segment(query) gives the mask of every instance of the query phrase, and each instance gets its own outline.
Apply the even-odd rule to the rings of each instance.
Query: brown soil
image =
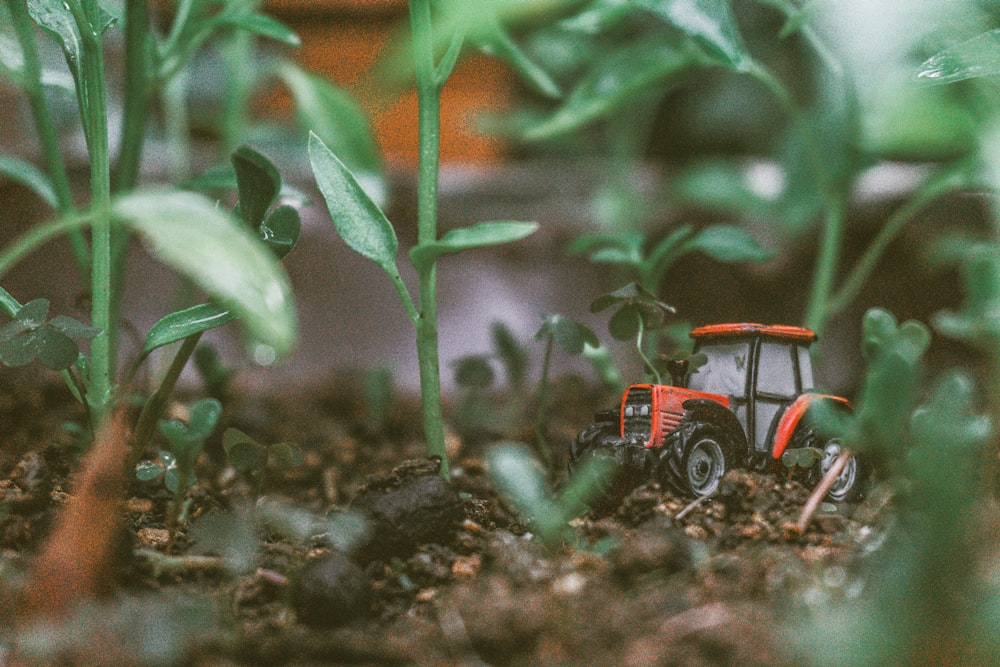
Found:
[[[334,387],[264,398],[229,397],[224,420],[264,443],[294,441],[305,451],[306,464],[286,471],[270,466],[256,480],[226,467],[219,443],[213,440],[201,461],[188,523],[171,545],[165,523],[171,495],[160,480],[142,483],[130,477],[124,512],[124,542],[116,548],[113,590],[97,601],[84,604],[55,627],[24,623],[0,635],[0,646],[16,647],[23,663],[59,664],[328,665],[525,665],[769,665],[801,663],[783,630],[808,611],[810,600],[846,598],[859,583],[859,563],[884,532],[886,501],[876,486],[861,503],[821,511],[801,537],[791,529],[810,490],[784,475],[733,471],[718,494],[675,519],[691,502],[651,483],[635,489],[611,515],[582,517],[571,522],[586,548],[547,550],[491,486],[483,456],[488,446],[503,437],[531,441],[530,429],[471,428],[449,439],[455,449],[451,489],[432,480],[435,463],[422,458],[418,411],[414,401],[396,401],[392,417],[379,433],[370,428],[364,407],[344,388],[355,385],[344,380]],[[73,495],[80,452],[64,424],[83,415],[56,385],[0,393],[0,501],[0,583],[9,602],[30,588],[32,565],[61,509]],[[561,459],[572,437],[609,398],[572,380],[555,385],[550,440]],[[370,532],[352,539],[346,510],[353,505],[369,518]],[[3,605],[10,621],[18,604]]]

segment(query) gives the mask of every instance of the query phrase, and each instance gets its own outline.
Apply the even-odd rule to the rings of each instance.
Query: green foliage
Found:
[[[58,371],[66,370],[76,364],[80,354],[75,339],[92,339],[99,331],[69,316],[59,315],[49,320],[48,315],[50,304],[48,300],[40,298],[27,303],[17,310],[13,321],[0,327],[0,361],[9,366],[23,366],[37,359],[47,368]]]
[[[223,435],[222,444],[229,463],[240,473],[250,473],[258,476],[269,463],[281,468],[289,468],[301,465],[304,461],[304,456],[300,448],[293,443],[284,442],[265,445],[260,443],[245,433],[235,428],[227,428]]]
[[[533,458],[525,446],[515,443],[504,443],[496,446],[489,450],[487,458],[490,477],[501,493],[528,522],[531,530],[536,533],[545,545],[553,549],[566,545],[576,548],[584,548],[584,543],[566,522],[586,511],[588,503],[599,494],[601,483],[611,471],[600,461],[593,459],[577,473],[573,477],[561,492],[554,494],[549,486],[546,474]]]
[[[217,426],[222,410],[221,404],[213,398],[199,400],[188,407],[188,424],[176,419],[159,422],[161,432],[168,442],[168,450],[160,453],[159,461],[143,461],[136,466],[136,477],[143,481],[149,481],[163,475],[165,486],[177,497],[182,497],[195,482],[195,467],[205,443]]]
[[[659,329],[666,325],[668,318],[676,312],[673,307],[660,301],[648,290],[638,283],[632,282],[619,289],[597,298],[591,305],[591,312],[597,313],[614,306],[615,310],[609,322],[608,328],[613,337],[620,340],[627,340],[633,337],[642,335],[642,331]]]

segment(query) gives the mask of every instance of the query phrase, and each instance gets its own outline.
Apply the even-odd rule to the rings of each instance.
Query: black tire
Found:
[[[862,496],[864,475],[862,462],[855,454],[848,461],[843,471],[834,482],[827,494],[826,498],[833,502],[844,502],[857,500]],[[824,456],[810,472],[810,481],[814,484],[818,484],[842,452],[842,446],[839,438],[831,438],[817,447],[823,451]]]
[[[571,446],[568,462],[568,472],[571,478],[575,471],[582,467],[589,458],[602,458],[614,462],[614,452],[612,448],[604,446],[607,441],[619,438],[619,426],[617,422],[602,421],[588,427],[579,433]],[[602,482],[590,505],[594,514],[603,515],[614,511],[625,497],[635,488],[639,481],[617,467]]]
[[[695,429],[684,442],[679,458],[676,454],[678,447],[665,446],[658,471],[661,483],[665,483],[684,494],[697,497],[712,493],[717,489],[721,479],[730,468],[734,467],[735,456],[730,441],[725,437],[720,429],[707,426]]]

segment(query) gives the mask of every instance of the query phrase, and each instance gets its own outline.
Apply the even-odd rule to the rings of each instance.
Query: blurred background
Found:
[[[729,321],[808,324],[820,330],[819,380],[830,390],[850,391],[860,371],[859,330],[862,313],[874,305],[923,322],[961,306],[960,253],[990,235],[992,214],[985,197],[965,182],[940,186],[964,161],[980,159],[992,111],[991,90],[979,80],[935,86],[930,58],[996,24],[998,6],[991,2],[795,2],[788,0],[680,1],[438,2],[439,29],[467,34],[461,60],[441,95],[441,231],[486,220],[538,221],[540,232],[516,244],[446,258],[439,267],[442,374],[447,388],[454,388],[452,368],[465,355],[491,353],[491,325],[500,321],[527,345],[546,313],[558,313],[591,326],[630,379],[641,374],[634,353],[607,333],[607,313],[591,314],[589,304],[600,295],[639,277],[689,325]],[[147,182],[182,181],[223,163],[235,146],[247,142],[272,159],[298,197],[304,237],[284,263],[293,280],[302,326],[298,351],[290,360],[250,374],[247,381],[272,387],[386,366],[405,388],[418,386],[413,333],[382,270],[348,250],[336,235],[312,179],[304,143],[308,129],[318,132],[384,206],[405,250],[415,242],[417,106],[412,84],[407,4],[402,0],[276,0],[243,4],[277,20],[297,35],[298,46],[241,31],[190,52],[181,78],[157,103],[141,172]],[[137,286],[127,294],[126,314],[142,332],[166,312],[176,280],[137,249],[130,270]],[[23,263],[4,285],[17,297],[48,296],[58,312],[86,314],[84,292],[55,285],[46,261]],[[12,87],[0,87],[0,150],[38,162],[39,155],[27,106]],[[28,189],[0,179],[5,218],[0,240],[4,244],[49,213]],[[76,182],[86,192],[85,145],[70,98],[58,108]],[[231,327],[210,337],[229,364],[245,364],[239,332]],[[967,349],[937,335],[930,358],[944,367],[972,359]],[[154,20],[166,30],[177,4],[163,0],[153,4]],[[68,250],[53,244],[48,250],[58,267],[70,265]],[[122,53],[121,35],[108,32],[110,62]],[[654,268],[648,260],[673,237],[675,246]],[[560,367],[587,374],[586,362],[563,359]],[[123,88],[110,89],[111,109],[120,109]],[[659,350],[669,352],[678,344],[667,334]],[[46,61],[56,68],[61,55],[53,49]],[[122,114],[113,111],[112,137]]]

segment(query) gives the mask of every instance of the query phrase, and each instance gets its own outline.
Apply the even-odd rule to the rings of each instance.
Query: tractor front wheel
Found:
[[[658,471],[661,483],[665,483],[687,495],[701,496],[712,493],[717,489],[721,479],[733,464],[734,456],[729,442],[717,428],[703,426],[691,433],[684,442],[672,447],[668,446],[664,448]]]
[[[692,494],[700,496],[714,492],[718,487],[720,481],[727,469],[727,463],[722,444],[719,439],[712,434],[708,434],[695,440],[689,448],[685,457],[684,468],[687,478],[687,483]]]

